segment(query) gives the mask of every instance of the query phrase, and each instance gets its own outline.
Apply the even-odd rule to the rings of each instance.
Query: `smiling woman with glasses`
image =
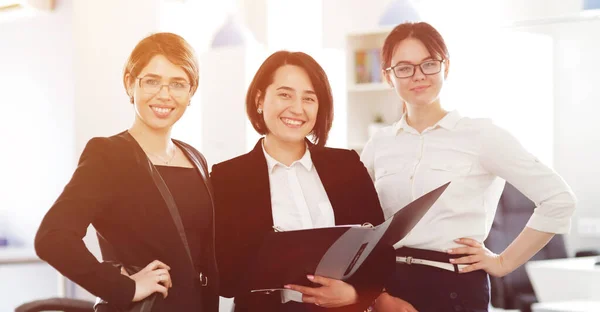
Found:
[[[455,111],[446,111],[442,106],[441,92],[449,73],[450,61],[449,54],[443,38],[430,24],[420,22],[400,24],[390,32],[382,48],[382,69],[387,82],[395,89],[400,103],[404,104],[404,114],[399,121],[375,134],[365,146],[361,158],[375,184],[385,216],[389,217],[406,204],[447,182],[452,182],[440,199],[405,239],[396,244],[396,274],[390,277],[386,290],[375,302],[375,311],[487,311],[489,303],[489,288],[488,275],[504,276],[522,265],[547,243],[555,233],[567,233],[575,205],[575,198],[568,185],[551,169],[541,163],[521,146],[517,139],[488,120],[463,117]],[[501,255],[494,254],[482,245],[489,232],[506,179],[538,205],[529,222],[518,238]],[[486,99],[482,97],[480,105],[486,105]]]
[[[102,302],[95,307],[95,311],[218,311],[217,274],[214,251],[213,198],[206,163],[202,154],[186,143],[171,138],[172,128],[186,111],[198,85],[198,63],[192,47],[180,36],[170,33],[156,33],[140,41],[131,53],[123,72],[123,84],[134,114],[132,127],[114,136],[92,138],[86,145],[72,179],[43,219],[35,239],[35,247],[39,256],[68,278],[100,298]],[[96,229],[104,262],[98,262],[82,241],[90,224]]]

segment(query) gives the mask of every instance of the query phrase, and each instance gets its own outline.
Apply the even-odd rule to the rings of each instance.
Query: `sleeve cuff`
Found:
[[[111,280],[104,284],[107,285],[111,285],[103,291],[105,297],[101,296],[101,298],[110,304],[116,306],[120,308],[126,308],[131,304],[135,294],[136,286],[135,281],[128,277],[123,275],[122,275],[119,270],[119,274],[111,274],[104,277]],[[107,263],[103,263],[103,265],[107,265]]]
[[[571,218],[562,218],[560,219],[548,217],[535,212],[534,213],[527,223],[527,227],[543,232],[558,234],[569,234],[571,227]]]

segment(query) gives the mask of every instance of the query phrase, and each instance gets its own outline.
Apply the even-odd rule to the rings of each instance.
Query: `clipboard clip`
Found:
[[[286,289],[280,288],[274,288],[270,289],[260,289],[252,290],[249,292],[254,293],[261,293],[267,295],[271,294],[275,292],[284,290]]]
[[[374,227],[371,223],[367,222],[366,222],[362,224],[362,227],[370,228],[374,228]]]
[[[285,230],[278,226],[274,225],[273,225],[272,229],[273,228],[275,232],[285,232]]]

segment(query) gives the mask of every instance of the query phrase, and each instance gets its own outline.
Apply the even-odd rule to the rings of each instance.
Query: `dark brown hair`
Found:
[[[432,57],[440,57],[445,60],[449,59],[449,55],[447,47],[443,38],[439,32],[434,27],[427,23],[423,22],[414,23],[410,22],[400,24],[393,29],[386,38],[382,50],[382,62],[381,66],[383,70],[390,67],[394,50],[400,42],[408,38],[413,38],[422,42],[429,52]]]
[[[333,116],[333,98],[329,81],[325,72],[321,66],[309,55],[301,52],[278,51],[269,56],[262,64],[255,75],[248,89],[246,97],[246,109],[248,117],[254,128],[259,134],[263,135],[268,133],[267,127],[261,114],[257,113],[257,96],[260,92],[260,100],[264,99],[265,93],[268,86],[273,83],[274,75],[279,68],[285,65],[293,65],[303,68],[307,73],[315,91],[318,102],[318,109],[316,122],[314,127],[310,134],[313,138],[313,142],[318,146],[325,146],[329,132],[332,126]]]
[[[155,55],[162,55],[167,58],[170,62],[181,67],[187,75],[190,81],[191,87],[191,94],[193,95],[197,89],[199,77],[199,68],[197,59],[194,51],[187,41],[180,36],[172,33],[164,32],[153,34],[141,40],[135,47],[131,53],[126,63],[123,74],[123,81],[126,91],[133,81],[126,78],[129,73],[130,79],[135,79]]]

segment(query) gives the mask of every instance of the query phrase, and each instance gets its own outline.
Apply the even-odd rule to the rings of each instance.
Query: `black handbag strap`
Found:
[[[183,225],[180,214],[172,195],[162,177],[148,157],[149,166],[153,180],[168,207],[170,213],[176,227],[189,259],[190,263],[194,272],[196,272],[193,259],[190,251],[188,242]],[[210,189],[210,184],[206,181],[208,181],[207,165],[203,161],[199,160],[196,154],[191,148],[181,141],[173,140],[177,146],[184,150],[189,157],[188,158],[194,165],[201,175],[206,187],[207,187],[211,202],[213,201],[212,196],[212,192]],[[199,272],[199,278],[202,286],[208,286],[208,277],[203,272]]]
[[[194,264],[192,256],[190,251],[189,246],[182,221],[177,207],[172,195],[157,169],[148,158],[150,171],[155,184],[159,190],[168,208],[177,230],[185,249],[191,265],[194,269]]]
[[[156,186],[164,199],[177,230],[189,260],[192,270],[197,273],[194,264],[187,238],[181,218],[180,214],[172,195],[158,170],[147,156],[139,144],[135,139],[128,131],[124,131],[120,137],[128,141],[133,146],[137,146],[136,150],[136,154],[140,155],[139,161],[147,160],[148,165],[148,169]],[[208,189],[211,202],[212,202],[212,191],[208,182],[208,169],[205,160],[201,161],[198,158],[193,148],[189,146],[185,143],[177,140],[172,141],[187,154],[188,158],[195,166],[200,173],[203,181]],[[208,286],[208,277],[201,272],[199,272],[199,278],[202,286]]]
[[[173,140],[181,149],[185,150],[189,160],[193,163],[198,170],[203,179],[203,181],[208,191],[212,203],[213,201],[212,191],[212,187],[209,182],[208,184],[209,178],[208,166],[206,161],[202,155],[197,152],[194,148],[183,142],[177,140]]]
[[[209,269],[209,275],[211,272],[214,276],[218,276],[216,265],[216,256],[214,252],[215,238],[214,201],[213,189],[209,179],[208,165],[206,160],[203,155],[194,148],[186,143],[178,140],[173,139],[174,143],[183,150],[188,158],[194,165],[201,176],[208,193],[212,208],[211,212],[212,224],[212,234],[211,243],[213,268]],[[202,286],[208,286],[208,276],[200,272],[200,279]],[[218,279],[213,279],[212,286],[213,288],[218,289]]]

